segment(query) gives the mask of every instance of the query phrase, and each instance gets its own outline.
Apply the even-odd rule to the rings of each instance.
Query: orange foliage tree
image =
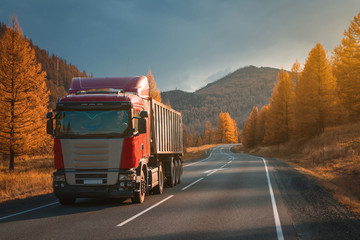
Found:
[[[150,97],[154,99],[159,102],[161,102],[161,96],[160,92],[157,87],[155,82],[154,77],[150,69],[149,70],[147,76],[147,77],[149,84]],[[169,104],[170,106],[170,101]]]
[[[206,123],[204,135],[204,143],[206,144],[210,144],[215,143],[215,139],[214,141],[215,135],[215,131],[210,121],[206,121]]]
[[[262,107],[259,114],[258,115],[256,123],[255,135],[256,139],[256,143],[258,144],[262,144],[265,136],[265,126],[267,115],[268,110],[269,106],[268,105]]]
[[[345,30],[344,35],[340,46],[337,46],[334,50],[334,74],[337,81],[338,93],[343,104],[345,108],[349,109],[351,112],[359,117],[360,115],[360,46],[360,12],[351,22],[347,30]]]
[[[273,92],[271,97],[265,125],[266,126],[265,131],[264,144],[274,144],[283,143],[288,141],[290,137],[290,120],[292,113],[292,104],[294,97],[294,85],[288,73],[282,69],[281,69],[277,77],[277,82],[274,87]]]
[[[336,88],[331,66],[327,58],[326,52],[322,45],[319,42],[310,52],[306,62],[300,79],[296,87],[296,93],[294,105],[294,131],[296,136],[307,138],[314,136],[323,132],[331,117],[333,107],[336,102],[335,87]]]
[[[236,121],[232,119],[229,113],[225,112],[226,113],[221,112],[218,117],[218,123],[217,134],[218,142],[221,143],[237,143],[238,141],[238,131]]]
[[[45,129],[46,123],[46,115],[49,98],[45,80],[46,73],[41,70],[41,65],[37,63],[34,50],[30,47],[28,39],[23,37],[22,31],[16,17],[12,15],[9,27],[5,31],[0,41],[0,106],[0,151],[9,155],[9,169],[14,171],[14,159],[16,155],[40,151],[45,148],[47,138]]]
[[[256,138],[256,126],[258,114],[258,109],[257,107],[253,107],[252,112],[251,112],[249,117],[244,126],[241,136],[241,141],[244,146],[250,148],[254,147],[257,145]]]

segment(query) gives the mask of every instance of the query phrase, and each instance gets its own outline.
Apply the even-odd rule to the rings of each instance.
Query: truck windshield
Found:
[[[119,137],[127,133],[129,128],[129,110],[116,110],[102,111],[92,110],[90,111],[60,111],[55,115],[56,123],[56,136],[61,137],[87,137],[85,136],[94,137],[100,136],[105,137]]]

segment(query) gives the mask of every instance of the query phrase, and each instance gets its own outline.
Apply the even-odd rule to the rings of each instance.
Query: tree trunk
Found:
[[[9,166],[9,170],[12,171],[14,170],[14,158],[15,154],[12,146],[10,147],[10,151]]]

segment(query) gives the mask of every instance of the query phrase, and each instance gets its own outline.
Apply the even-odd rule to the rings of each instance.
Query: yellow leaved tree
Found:
[[[147,76],[148,81],[149,85],[150,97],[154,99],[159,102],[161,102],[161,96],[160,92],[157,87],[155,82],[154,77],[150,69],[149,70]],[[169,104],[170,106],[170,101]]]
[[[325,128],[331,120],[331,114],[335,104],[336,103],[335,84],[334,78],[332,72],[332,68],[327,58],[326,52],[322,45],[319,42],[310,52],[307,59],[299,81],[296,85],[294,107],[294,132],[296,137],[309,138],[323,132]]]
[[[277,77],[277,83],[275,83],[272,95],[270,99],[270,104],[267,112],[267,116],[265,124],[265,132],[264,143],[269,145],[273,144],[277,144],[287,142],[290,138],[290,119],[292,115],[292,104],[294,97],[294,85],[288,73],[282,69],[281,69]]]
[[[351,113],[360,118],[360,48],[360,12],[351,22],[347,30],[345,30],[343,40],[342,38],[341,44],[334,49],[334,55],[333,59],[334,65],[334,74],[336,78],[339,96],[345,108],[351,111]]]
[[[16,16],[12,16],[9,24],[0,40],[0,110],[0,151],[9,157],[9,169],[14,171],[14,162],[15,156],[27,153],[35,153],[44,150],[48,138],[46,135],[46,115],[49,98],[45,80],[46,73],[41,70],[41,65],[37,63],[34,50],[30,47],[28,39],[24,37]]]
[[[254,147],[257,145],[256,138],[256,126],[258,114],[258,109],[257,107],[253,107],[252,111],[244,126],[241,136],[241,141],[244,146],[250,148]]]

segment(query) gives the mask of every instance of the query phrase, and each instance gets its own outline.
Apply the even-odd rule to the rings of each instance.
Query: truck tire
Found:
[[[153,192],[156,194],[161,194],[163,193],[164,181],[164,174],[161,162],[158,167],[158,185],[154,188]]]
[[[146,187],[145,176],[144,170],[145,169],[141,170],[141,182],[140,182],[137,190],[139,190],[134,193],[134,197],[132,198],[132,202],[135,203],[140,203],[140,204],[144,202],[145,198],[146,191]]]
[[[60,197],[59,200],[62,206],[63,205],[71,205],[75,203],[76,198],[74,197]]]
[[[168,166],[168,170],[166,178],[167,178],[167,186],[170,187],[174,187],[176,184],[176,170],[174,161],[173,157],[170,157],[170,159],[168,163],[167,161]]]
[[[177,159],[176,159],[178,163],[178,171],[177,184],[180,184],[182,180],[182,176],[183,172],[182,162],[180,158],[179,158]]]

